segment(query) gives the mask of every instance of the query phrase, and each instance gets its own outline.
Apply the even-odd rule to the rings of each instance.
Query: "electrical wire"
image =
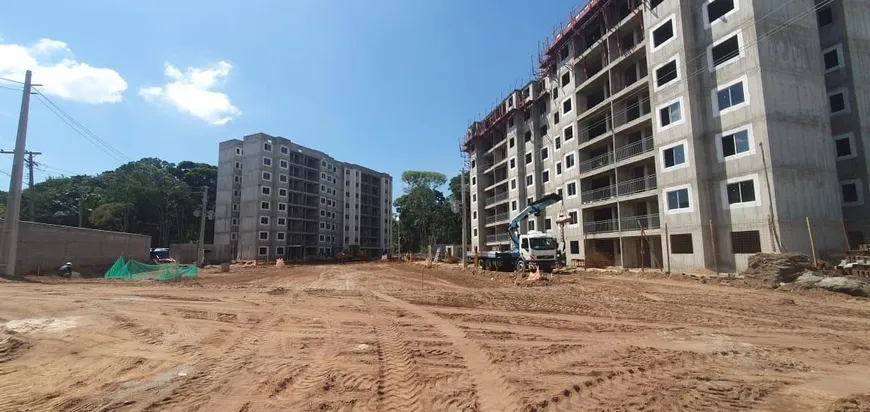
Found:
[[[13,91],[20,92],[24,89],[20,88],[10,87],[0,85],[0,89],[4,89]]]
[[[798,20],[830,4],[834,0],[826,0],[814,6],[811,6],[809,10],[802,12],[761,35],[754,41],[745,45],[738,49],[738,55],[761,41],[791,25]],[[678,80],[674,83],[668,84],[668,86],[684,83],[708,70],[708,66],[704,65],[697,70],[688,74],[685,78]],[[630,104],[624,109],[614,112],[612,118],[634,109],[643,103],[649,102],[650,98],[648,96],[635,103]],[[759,19],[753,19],[746,22],[741,28],[745,26],[752,25],[765,18],[796,0],[790,0],[772,11],[766,14]],[[604,124],[608,119],[607,115],[604,118],[581,129],[578,133],[580,135]],[[620,102],[639,94],[650,91],[646,88],[641,88],[636,91],[629,93],[625,96],[620,97]],[[686,67],[700,58],[706,58],[707,52],[705,51],[687,62]],[[477,167],[486,169],[504,160],[502,160]],[[664,73],[669,75],[675,73],[677,69]],[[545,136],[553,145],[555,143],[547,136]]]
[[[57,105],[50,99],[37,89],[35,89],[38,100],[57,116],[72,129],[96,147],[117,161],[123,163],[131,161],[131,159],[95,134],[86,127],[76,120]]]
[[[84,174],[64,169],[49,165],[43,162],[40,162],[39,165],[46,168],[64,173],[68,173],[74,175],[82,175]]]
[[[0,77],[0,80],[6,81],[19,84],[26,84],[23,82],[14,80],[2,77]]]

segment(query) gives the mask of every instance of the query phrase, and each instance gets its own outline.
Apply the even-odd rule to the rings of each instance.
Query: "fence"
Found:
[[[816,261],[818,265],[837,264],[847,251],[870,240],[870,221],[840,220],[833,221],[809,218],[782,220],[767,219],[732,222],[681,224],[661,222],[658,214],[641,216],[584,223],[583,254],[587,265],[610,266],[619,266],[627,268],[657,268],[668,272],[713,273],[734,273],[747,269],[749,256],[756,253],[804,253]],[[572,255],[579,254],[579,241],[568,238]]]

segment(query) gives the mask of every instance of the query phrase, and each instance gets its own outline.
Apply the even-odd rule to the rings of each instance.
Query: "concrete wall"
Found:
[[[19,240],[16,263],[16,274],[25,274],[37,272],[53,272],[68,260],[75,266],[109,266],[119,257],[145,262],[149,262],[151,241],[151,236],[54,225],[22,221],[19,227]],[[0,220],[0,229],[5,221]]]

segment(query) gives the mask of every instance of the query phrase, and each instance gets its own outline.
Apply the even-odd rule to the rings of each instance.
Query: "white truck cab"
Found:
[[[533,230],[525,234],[520,235],[520,260],[529,263],[544,267],[551,267],[555,264],[556,258],[556,252],[558,248],[558,243],[555,238],[542,232]]]

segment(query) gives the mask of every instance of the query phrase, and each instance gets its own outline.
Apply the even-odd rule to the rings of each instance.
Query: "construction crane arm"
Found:
[[[557,193],[551,193],[531,203],[514,217],[509,223],[508,230],[510,236],[514,247],[518,248],[520,243],[518,233],[519,224],[533,214],[537,215],[548,206],[560,202],[563,198]]]

